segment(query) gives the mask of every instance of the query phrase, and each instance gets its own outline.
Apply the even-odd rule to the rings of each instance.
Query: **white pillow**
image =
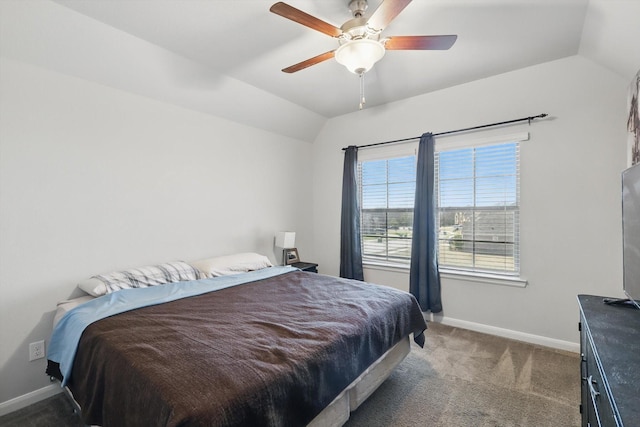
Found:
[[[182,281],[197,280],[203,277],[198,269],[182,261],[176,261],[157,265],[138,268],[109,273],[104,275],[97,275],[78,284],[78,287],[89,294],[95,296],[101,296],[122,289],[135,288],[153,286]]]
[[[95,297],[101,296],[107,294],[105,283],[94,276],[78,283],[78,287],[85,292]]]
[[[188,263],[198,269],[207,277],[212,277],[235,274],[262,269],[274,266],[266,256],[255,253],[240,253],[231,255],[215,257],[196,261]]]

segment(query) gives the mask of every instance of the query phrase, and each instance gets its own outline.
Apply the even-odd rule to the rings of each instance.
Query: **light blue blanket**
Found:
[[[192,281],[171,283],[163,285],[144,288],[124,289],[89,301],[67,312],[60,320],[53,331],[48,353],[48,359],[59,364],[60,370],[63,376],[62,386],[66,385],[72,368],[78,344],[84,329],[92,323],[110,316],[143,307],[159,304],[223,289],[272,277],[297,270],[290,266],[278,266],[246,273]]]

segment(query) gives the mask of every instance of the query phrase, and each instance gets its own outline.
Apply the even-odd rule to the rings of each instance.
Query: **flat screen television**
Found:
[[[636,164],[622,172],[622,214],[623,248],[623,283],[624,291],[629,300],[633,303],[640,309],[640,164]]]

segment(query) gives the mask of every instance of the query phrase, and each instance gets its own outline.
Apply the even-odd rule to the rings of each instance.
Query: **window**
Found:
[[[528,139],[528,134],[521,134],[505,143],[496,143],[496,138],[492,141],[478,141],[473,145],[456,146],[448,142],[436,147],[435,164],[435,191],[437,203],[438,243],[439,264],[441,268],[463,272],[496,274],[514,276],[519,275],[519,141]],[[410,264],[416,168],[415,147],[379,154],[363,153],[358,165],[363,262],[405,266]]]
[[[410,264],[414,201],[415,193],[416,161],[415,155],[388,159],[365,161],[359,163],[359,177],[360,191],[362,252],[364,261],[392,264]]]
[[[513,142],[504,144],[476,147],[437,152],[435,160],[439,231],[438,236],[439,263],[441,267],[480,272],[507,274],[519,274],[519,143]]]

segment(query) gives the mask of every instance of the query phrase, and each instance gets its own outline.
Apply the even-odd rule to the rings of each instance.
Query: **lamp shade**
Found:
[[[337,62],[344,66],[350,71],[356,74],[361,74],[370,70],[376,62],[380,60],[385,55],[385,48],[383,44],[377,41],[368,39],[356,39],[348,42],[340,46],[335,53],[335,58]]]
[[[295,248],[295,232],[287,231],[277,232],[276,237],[275,246],[282,248]]]

